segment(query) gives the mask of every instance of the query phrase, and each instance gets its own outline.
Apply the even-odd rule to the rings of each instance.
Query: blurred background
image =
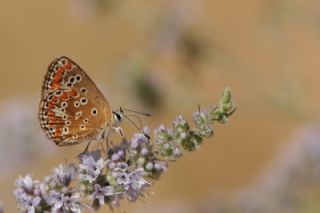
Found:
[[[154,117],[142,120],[144,124],[154,128],[162,123],[169,126],[179,113],[189,119],[199,103],[204,108],[216,103],[224,86],[230,86],[238,110],[226,126],[215,125],[216,134],[197,151],[186,155],[177,162],[171,164],[168,170],[152,188],[155,194],[149,198],[132,204],[122,203],[120,211],[133,212],[310,212],[320,212],[320,127],[319,123],[320,33],[320,3],[314,0],[233,0],[223,1],[201,0],[197,1],[185,0],[168,1],[88,0],[51,1],[33,0],[24,1],[12,0],[2,0],[0,10],[0,86],[0,197],[6,212],[16,212],[15,202],[12,193],[17,176],[31,172],[34,178],[42,180],[59,163],[72,162],[85,146],[57,147],[45,138],[37,119],[37,114],[42,82],[49,63],[58,55],[65,55],[76,61],[92,78],[108,99],[113,109],[123,107],[152,113]],[[135,130],[131,124],[124,124],[124,129],[128,136]]]

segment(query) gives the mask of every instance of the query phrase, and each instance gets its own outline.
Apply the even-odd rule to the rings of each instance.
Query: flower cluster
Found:
[[[82,212],[83,206],[80,201],[80,194],[76,190],[71,188],[70,185],[71,181],[75,178],[76,173],[77,175],[76,167],[73,164],[66,166],[61,165],[54,169],[51,176],[47,176],[43,182],[36,181],[32,180],[31,174],[26,175],[25,177],[21,177],[16,180],[16,184],[17,188],[14,192],[14,194],[18,203],[19,210],[22,212],[42,212],[46,211],[59,212]]]
[[[205,137],[211,137],[213,134],[213,123],[216,121],[220,123],[226,123],[229,116],[231,116],[235,110],[235,109],[231,100],[231,94],[229,88],[226,88],[223,92],[222,96],[217,107],[212,107],[208,110],[199,110],[193,114],[193,121],[195,125],[195,129],[191,129],[189,124],[182,116],[178,116],[174,122],[172,129],[166,128],[163,124],[155,130],[155,143],[157,151],[164,157],[170,160],[176,160],[181,157],[184,151],[192,151],[199,147]]]
[[[42,212],[46,211],[57,212],[81,212],[86,208],[97,209],[106,204],[112,209],[118,206],[120,201],[125,198],[130,202],[135,202],[137,199],[148,196],[148,187],[152,186],[152,181],[158,179],[163,172],[167,170],[168,165],[166,160],[176,160],[182,155],[184,151],[192,151],[199,147],[204,137],[209,137],[213,135],[213,130],[212,125],[214,121],[225,123],[234,110],[231,100],[229,89],[225,89],[222,97],[217,107],[212,108],[208,111],[199,111],[193,114],[193,120],[196,128],[191,128],[186,119],[179,115],[173,123],[173,128],[171,129],[162,125],[154,131],[154,143],[151,143],[151,138],[149,134],[149,129],[145,128],[143,133],[135,133],[130,140],[123,139],[121,143],[110,148],[107,153],[103,153],[99,150],[82,154],[79,157],[79,163],[66,165],[61,165],[54,169],[51,175],[45,178],[43,182],[33,180],[29,174],[24,177],[18,178],[16,182],[17,189],[13,192],[17,201],[18,207],[21,212]]]

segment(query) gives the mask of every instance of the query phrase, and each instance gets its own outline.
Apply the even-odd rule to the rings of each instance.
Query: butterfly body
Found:
[[[56,59],[49,65],[48,70],[43,83],[41,98],[39,109],[39,115],[40,125],[50,139],[54,141],[59,146],[63,146],[76,144],[87,141],[98,140],[104,139],[115,126],[114,114],[111,109],[105,97],[90,78],[80,66],[66,56],[61,56]]]

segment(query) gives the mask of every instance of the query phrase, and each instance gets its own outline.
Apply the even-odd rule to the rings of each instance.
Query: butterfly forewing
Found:
[[[111,124],[112,112],[107,101],[101,92],[82,68],[70,59],[64,56],[61,56],[55,60],[49,65],[47,73],[44,80],[40,105],[39,119],[42,127],[50,139],[60,146],[76,144],[85,141],[100,139],[101,132],[105,131],[107,127]]]

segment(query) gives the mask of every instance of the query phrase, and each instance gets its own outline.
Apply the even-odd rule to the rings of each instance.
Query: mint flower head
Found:
[[[142,132],[134,133],[131,139],[123,139],[118,145],[114,145],[108,149],[107,154],[99,150],[84,153],[79,156],[78,161],[67,165],[60,165],[52,170],[52,174],[46,177],[43,181],[33,180],[31,175],[29,174],[16,180],[16,188],[13,193],[16,199],[18,207],[20,212],[82,212],[86,209],[94,210],[98,210],[101,206],[106,205],[113,209],[119,206],[121,200],[125,199],[130,202],[134,202],[145,197],[149,194],[149,188],[168,168],[169,162],[178,160],[183,154],[198,149],[202,143],[204,139],[213,135],[213,126],[214,122],[225,123],[234,111],[234,109],[229,88],[225,89],[218,105],[205,110],[199,110],[193,114],[193,123],[189,123],[186,118],[180,115],[174,120],[171,128],[161,125],[152,132],[154,133],[151,137],[149,128],[145,127]]]
[[[24,177],[20,177],[16,180],[16,184],[15,184],[17,188],[13,192],[16,199],[19,204],[19,210],[23,212],[35,212],[37,207],[40,205],[42,194],[40,188],[39,181],[33,181],[31,176],[32,175],[28,174]]]

